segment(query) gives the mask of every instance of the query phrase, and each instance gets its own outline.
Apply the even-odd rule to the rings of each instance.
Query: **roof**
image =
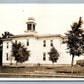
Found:
[[[11,38],[1,39],[4,41],[9,41],[13,39],[14,38],[27,37],[33,37],[37,39],[44,38],[49,38],[53,37],[51,38],[55,37],[59,37],[64,40],[65,38],[66,40],[66,37],[60,34],[47,34],[43,35],[33,34],[19,34],[21,35],[16,35],[9,37]]]
[[[38,35],[37,38],[46,38],[55,37],[59,37],[63,39],[65,39],[65,37],[63,35],[59,34],[46,34],[44,35]]]
[[[25,23],[28,24],[35,24],[36,25],[35,19],[33,17],[29,17],[27,22]]]
[[[29,17],[28,20],[35,20],[34,17]]]
[[[4,41],[11,41],[13,39],[11,38],[5,38],[0,40]]]

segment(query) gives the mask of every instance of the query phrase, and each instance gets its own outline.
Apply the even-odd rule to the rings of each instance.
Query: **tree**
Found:
[[[69,33],[66,33],[67,41],[65,43],[67,44],[67,48],[69,51],[70,55],[72,55],[72,59],[71,64],[72,71],[71,71],[73,74],[73,68],[74,56],[79,56],[83,54],[83,50],[84,50],[83,48],[84,44],[83,39],[84,33],[83,35],[84,30],[81,28],[83,23],[82,18],[80,17],[78,22],[74,22],[71,26],[71,30],[67,32]]]
[[[3,40],[5,38],[10,38],[8,37],[12,36],[14,35],[7,31],[3,33],[2,36]]]
[[[17,68],[17,63],[20,62],[21,63],[28,60],[28,59],[30,55],[30,51],[26,50],[28,49],[24,47],[25,46],[20,43],[15,42],[14,44],[13,42],[12,49],[12,56],[15,57],[16,62],[16,66]]]
[[[0,45],[2,45],[2,39],[10,38],[10,36],[14,36],[14,35],[7,31],[1,34],[3,35],[0,37]]]
[[[58,51],[53,47],[50,49],[50,52],[48,52],[49,56],[49,59],[52,61],[53,65],[56,61],[57,62],[59,55]]]

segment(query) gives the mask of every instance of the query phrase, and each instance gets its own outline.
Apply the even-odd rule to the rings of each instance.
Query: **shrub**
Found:
[[[84,66],[84,60],[77,60],[76,63],[76,65]]]
[[[38,63],[37,66],[40,66],[40,63]]]

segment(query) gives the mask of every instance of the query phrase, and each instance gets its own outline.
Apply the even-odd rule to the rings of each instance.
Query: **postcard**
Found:
[[[24,4],[0,4],[0,80],[21,80],[19,81],[28,80],[35,80],[33,81],[40,80],[50,80],[48,81],[55,80],[53,81],[60,80],[83,80],[84,76],[84,4],[36,4],[30,4],[26,4],[22,3]]]

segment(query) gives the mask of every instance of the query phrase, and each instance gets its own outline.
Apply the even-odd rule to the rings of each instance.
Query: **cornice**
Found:
[[[15,38],[21,38],[22,37],[23,38],[28,37],[32,37],[37,39],[41,39],[42,38],[44,39],[47,38],[45,39],[50,38],[55,38],[56,37],[57,38],[58,37],[62,39],[63,40],[68,39],[66,37],[60,34],[48,34],[42,35],[38,34],[40,35],[36,34],[22,34],[18,35],[10,36],[10,38],[2,39],[3,41],[7,41],[11,40]]]

